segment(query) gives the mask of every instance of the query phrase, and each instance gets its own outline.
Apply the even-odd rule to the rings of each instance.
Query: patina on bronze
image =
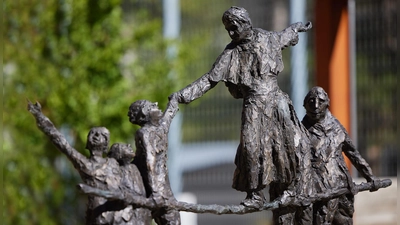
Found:
[[[72,147],[62,133],[57,130],[52,122],[41,112],[41,105],[37,102],[34,104],[28,101],[28,109],[35,118],[39,129],[43,132],[58,149],[67,156],[79,173],[84,183],[93,187],[103,189],[115,191],[123,191],[140,196],[145,196],[143,183],[139,173],[132,170],[132,166],[128,166],[121,168],[115,158],[103,158],[103,153],[107,152],[110,138],[110,132],[104,127],[95,127],[91,129],[88,135],[86,148],[90,151],[90,157],[88,158]],[[109,201],[102,197],[88,195],[88,200],[86,214],[86,224],[134,224],[141,225],[148,224],[152,221],[148,209],[138,208],[134,208],[130,205],[126,205],[123,201]],[[133,155],[125,154],[124,155],[126,161],[132,160]]]
[[[357,150],[344,127],[341,124],[331,113],[329,109],[330,99],[322,87],[313,87],[306,96],[303,104],[306,110],[306,114],[303,119],[302,122],[309,132],[311,137],[311,142],[314,148],[312,161],[312,166],[315,170],[317,178],[313,182],[318,193],[327,193],[336,188],[348,188],[351,192],[332,199],[314,202],[314,224],[352,224],[352,219],[354,211],[354,195],[356,192],[353,181],[344,159],[342,152],[345,154],[358,171],[368,182],[372,184],[371,191],[377,190],[376,184],[378,180],[373,174],[369,165]]]
[[[164,205],[173,208],[179,211],[183,211],[195,213],[208,213],[220,215],[223,214],[244,214],[268,210],[279,209],[280,207],[295,206],[295,207],[303,205],[304,199],[293,196],[283,201],[276,200],[272,202],[265,202],[262,207],[258,208],[247,207],[242,205],[216,205],[218,204],[206,205],[189,203],[178,201],[170,201],[168,205]],[[141,196],[130,194],[132,193],[106,190],[91,187],[85,184],[78,184],[78,189],[86,194],[107,198],[113,200],[120,200],[124,201],[128,204],[144,207],[145,208],[154,209],[158,207],[152,199]],[[323,201],[337,197],[341,195],[351,193],[348,188],[342,188],[338,189],[333,189],[326,193],[317,193],[307,197],[306,201],[310,202]],[[374,185],[371,183],[362,183],[354,186],[354,190],[357,192],[368,191],[372,190],[372,187],[379,188],[385,188],[391,185],[392,183],[390,179],[386,179],[382,180],[376,181]]]
[[[40,104],[28,103],[28,109],[36,119],[38,127],[46,134],[57,148],[67,156],[81,175],[83,183],[78,185],[78,189],[89,196],[86,224],[149,224],[152,217],[158,225],[181,224],[179,211],[220,214],[242,214],[268,210],[273,211],[273,223],[277,225],[308,224],[352,224],[354,195],[360,191],[374,191],[391,185],[390,179],[380,180],[374,177],[369,166],[356,149],[342,125],[329,111],[329,97],[321,87],[314,87],[305,98],[304,103],[307,113],[301,123],[297,117],[289,97],[278,86],[277,77],[283,69],[282,50],[287,47],[296,45],[298,41],[298,33],[311,30],[311,23],[296,23],[279,32],[267,31],[253,27],[247,11],[239,7],[232,7],[223,14],[222,21],[232,40],[217,59],[210,71],[186,87],[170,96],[168,106],[163,114],[156,104],[146,100],[140,100],[131,104],[128,113],[129,121],[141,127],[135,134],[136,156],[129,144],[116,143],[111,148],[106,159],[102,154],[107,151],[110,133],[103,127],[92,128],[88,136],[87,148],[91,153],[88,159],[68,144],[65,138],[47,117],[42,114]],[[169,184],[167,164],[168,133],[171,122],[178,110],[178,103],[189,103],[199,98],[221,81],[223,81],[234,98],[243,98],[242,122],[240,141],[234,161],[236,165],[232,187],[239,191],[246,192],[246,197],[239,205],[202,205],[176,201]],[[354,184],[343,159],[342,151],[369,183]],[[265,200],[262,190],[269,185],[270,203]]]
[[[133,162],[138,168],[143,178],[147,197],[152,198],[158,207],[152,209],[152,214],[153,218],[158,225],[176,224],[180,224],[180,215],[178,210],[165,206],[171,201],[175,201],[169,182],[167,165],[168,135],[170,124],[178,109],[176,97],[172,97],[164,113],[162,113],[157,104],[146,100],[138,100],[131,104],[128,113],[129,121],[133,124],[139,125],[142,127],[135,133],[136,155]]]
[[[135,155],[132,148],[130,144],[120,143],[114,143],[111,147],[107,155],[107,157],[116,159],[120,166],[120,172],[121,180],[119,184],[121,190],[125,191],[130,194],[143,197],[146,196],[145,188],[143,182],[143,180],[137,167],[132,163],[131,163]],[[128,207],[124,209],[124,214],[118,213],[120,212],[115,212],[114,219],[112,224],[117,225],[127,225],[140,224],[147,225],[151,224],[152,219],[150,210],[146,208],[141,208],[134,204],[129,204],[123,199],[119,199],[127,206],[129,205],[134,207],[134,210],[132,210]],[[125,209],[129,209],[128,211]]]
[[[243,98],[242,122],[240,140],[235,159],[236,169],[234,173],[232,188],[248,194],[241,204],[248,207],[261,208],[265,200],[262,191],[269,184],[270,200],[280,197],[285,190],[300,187],[292,191],[299,195],[307,195],[312,193],[312,188],[308,184],[311,179],[311,173],[306,172],[310,167],[310,150],[307,134],[297,117],[290,99],[278,86],[277,77],[284,67],[282,57],[282,50],[290,46],[296,45],[298,41],[298,33],[308,31],[312,27],[310,22],[303,24],[299,22],[292,25],[280,32],[268,31],[252,27],[252,23],[248,13],[243,7],[231,7],[222,15],[222,21],[228,33],[232,40],[218,58],[212,67],[210,71],[183,89],[177,92],[179,103],[187,104],[199,98],[221,81],[225,83],[234,98]],[[297,210],[293,208],[273,210],[274,221],[278,224],[287,224],[294,220],[298,221],[303,220],[304,224],[309,223],[312,211],[309,209],[308,215],[295,215]],[[297,171],[304,171],[304,174],[297,174]],[[304,214],[304,209],[300,209],[300,214]]]

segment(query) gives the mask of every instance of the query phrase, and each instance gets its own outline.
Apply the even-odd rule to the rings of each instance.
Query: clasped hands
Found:
[[[177,92],[172,93],[168,98],[169,100],[169,105],[175,108],[178,108],[179,100],[179,93]]]

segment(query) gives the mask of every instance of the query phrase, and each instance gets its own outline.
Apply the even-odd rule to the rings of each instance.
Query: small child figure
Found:
[[[111,147],[107,155],[108,158],[113,158],[118,162],[120,167],[120,171],[119,175],[121,178],[119,184],[120,190],[124,190],[135,195],[146,197],[146,194],[142,178],[138,169],[133,163],[131,163],[135,156],[132,148],[129,144],[119,143],[114,143]],[[149,209],[145,208],[135,208],[131,205],[128,205],[124,210],[115,212],[113,223],[115,225],[146,225],[151,224],[151,213]]]
[[[80,175],[84,184],[103,190],[120,191],[122,179],[121,172],[121,167],[115,159],[108,157],[103,159],[103,155],[108,149],[110,137],[110,133],[106,127],[92,127],[87,137],[87,143],[86,147],[90,152],[90,156],[86,157],[68,143],[64,135],[58,131],[52,121],[42,113],[41,106],[38,102],[34,104],[28,101],[28,110],[35,118],[39,129],[46,135],[59,151],[66,155]],[[133,209],[132,206],[127,206],[119,201],[110,201],[105,198],[96,196],[88,196],[88,200],[86,214],[86,220],[85,224],[90,225],[94,224],[99,225],[119,224],[120,225],[148,225],[151,219],[138,219],[145,218],[146,214],[143,213],[143,209]],[[144,196],[144,191],[141,192],[142,196]],[[149,218],[149,213],[146,213]]]
[[[335,188],[347,188],[355,193],[353,181],[344,159],[342,152],[345,154],[358,171],[367,181],[373,183],[372,192],[377,190],[375,182],[379,181],[373,174],[369,165],[357,150],[346,130],[336,118],[331,113],[329,109],[329,99],[328,95],[323,88],[317,86],[312,88],[306,96],[304,100],[304,106],[306,110],[306,114],[303,119],[302,122],[310,134],[311,142],[314,148],[312,165],[318,177],[315,181],[315,187],[317,192],[322,193],[326,193]],[[354,194],[347,194],[325,201],[321,201],[314,203],[314,224],[332,224],[349,225],[353,224],[352,218],[354,211]]]
[[[146,100],[139,100],[131,104],[129,108],[128,116],[131,123],[142,127],[137,131],[135,136],[136,148],[136,155],[133,162],[138,168],[144,181],[144,185],[146,190],[147,196],[153,199],[159,207],[152,211],[153,220],[159,225],[181,224],[179,211],[165,207],[165,203],[169,201],[175,201],[169,182],[167,164],[168,133],[171,122],[178,109],[177,98],[173,94],[164,113],[159,109],[157,104]]]

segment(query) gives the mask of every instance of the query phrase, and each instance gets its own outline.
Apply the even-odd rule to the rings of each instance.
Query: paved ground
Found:
[[[390,178],[392,181],[392,185],[387,188],[378,190],[377,192],[362,192],[356,195],[355,202],[355,208],[354,225],[397,225],[397,221],[400,221],[397,208],[398,197],[397,182],[397,178],[391,177]],[[365,182],[365,180],[357,179],[355,183]]]

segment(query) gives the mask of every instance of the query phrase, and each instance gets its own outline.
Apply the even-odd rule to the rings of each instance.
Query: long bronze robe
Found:
[[[291,26],[280,32],[273,32],[260,29],[253,29],[253,37],[246,42],[238,44],[230,43],[218,58],[210,71],[179,92],[179,103],[188,103],[200,97],[222,80],[225,84],[234,98],[243,98],[243,105],[240,144],[237,150],[235,161],[236,167],[232,187],[240,191],[260,190],[272,182],[287,185],[293,182],[298,171],[308,167],[307,160],[309,156],[305,156],[309,150],[307,133],[299,121],[296,115],[290,99],[277,85],[277,75],[283,70],[282,49],[297,44],[298,40],[298,34]]]

